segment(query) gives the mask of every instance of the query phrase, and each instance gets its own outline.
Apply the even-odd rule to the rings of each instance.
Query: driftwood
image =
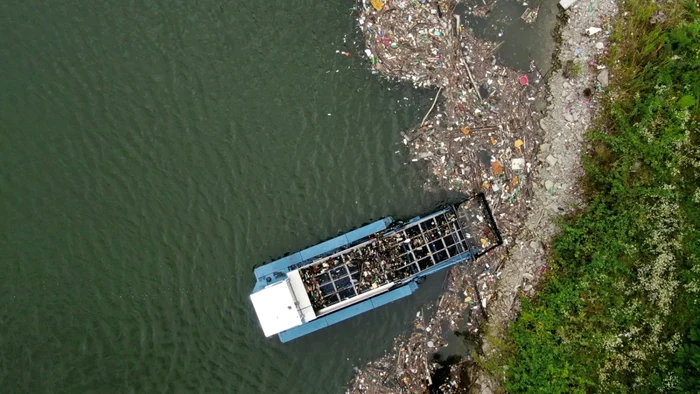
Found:
[[[468,75],[469,78],[475,90],[480,101],[483,101],[479,91],[478,86],[475,82],[472,75],[470,70],[469,65],[466,61],[463,60],[463,64],[467,71]]]
[[[442,87],[440,87],[433,101],[433,103],[431,107],[422,120],[420,126],[423,126],[428,117],[433,110],[436,105],[438,97],[442,90]]]

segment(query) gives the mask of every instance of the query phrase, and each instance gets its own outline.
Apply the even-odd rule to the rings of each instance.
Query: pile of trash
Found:
[[[487,262],[480,264],[466,264],[457,266],[450,271],[444,293],[440,298],[432,318],[426,323],[424,313],[418,312],[414,320],[412,332],[395,339],[393,350],[378,360],[370,362],[361,369],[355,368],[356,374],[346,394],[427,393],[434,382],[431,377],[440,366],[432,357],[442,347],[447,346],[444,336],[444,326],[443,322],[447,322],[447,330],[460,332],[464,336],[477,334],[485,316],[485,308],[492,295],[488,289],[500,273],[493,273],[489,262],[493,262],[498,256],[485,256]],[[453,378],[436,388],[442,393],[457,393],[460,386],[467,386],[457,379],[463,363],[469,360],[465,359],[451,367]],[[465,328],[460,325],[466,316],[468,321]]]
[[[356,369],[357,374],[352,387],[347,393],[352,394],[417,393],[424,392],[431,383],[431,374],[434,366],[429,364],[426,355],[435,350],[442,344],[439,334],[440,330],[434,325],[438,323],[435,319],[431,319],[430,324],[426,324],[423,312],[418,312],[414,321],[415,331],[408,337],[396,338],[392,353],[379,360],[371,362],[362,370]]]
[[[361,0],[358,21],[364,33],[368,47],[364,50],[372,64],[373,68],[387,77],[410,81],[419,87],[446,86],[452,73],[449,65],[453,62],[451,48],[454,37],[449,30],[452,26],[441,10],[446,6],[436,3],[424,1],[397,0],[385,2],[381,0]]]
[[[488,218],[490,214],[487,207],[482,204],[461,204],[458,210],[458,216],[466,234],[478,240],[486,254],[468,264],[460,264],[451,270],[446,280],[443,293],[437,303],[432,317],[426,322],[426,315],[421,311],[416,316],[412,332],[396,339],[392,351],[379,360],[368,363],[363,369],[356,369],[356,375],[347,394],[408,393],[423,393],[432,388],[433,392],[456,393],[461,384],[458,378],[462,362],[450,366],[451,379],[444,382],[434,382],[432,376],[439,369],[445,367],[431,357],[443,347],[448,346],[444,336],[446,331],[457,332],[464,336],[476,335],[483,320],[486,316],[484,311],[492,295],[489,288],[499,273],[494,273],[490,264],[501,255],[493,248],[500,243],[499,235]]]
[[[438,303],[433,317],[426,324],[421,313],[415,320],[416,329],[410,336],[397,339],[393,352],[357,371],[348,393],[418,393],[430,391],[431,374],[440,366],[430,358],[443,344],[443,322],[448,322],[449,329],[475,335],[486,315],[485,308],[493,296],[491,284],[500,276],[499,264],[514,236],[522,228],[532,190],[531,173],[537,163],[534,154],[541,138],[539,125],[540,113],[546,106],[543,77],[532,63],[528,73],[519,73],[499,64],[495,55],[498,44],[478,40],[462,25],[459,15],[454,14],[457,0],[358,0],[358,22],[365,38],[367,56],[374,72],[388,78],[411,82],[418,88],[437,88],[433,105],[416,129],[403,133],[403,142],[409,149],[413,161],[426,162],[441,188],[472,194],[484,192],[507,248],[497,248],[474,263],[458,265],[450,271],[445,291]],[[440,386],[441,392],[456,392],[460,384],[455,373],[452,380]],[[536,8],[522,15],[527,24],[538,16]],[[467,327],[459,327],[467,316]]]
[[[434,87],[439,89],[433,106],[417,129],[403,134],[403,143],[410,147],[413,161],[428,161],[430,169],[440,182],[440,187],[472,193],[482,191],[488,193],[490,204],[502,220],[498,223],[508,234],[516,231],[522,223],[522,195],[527,194],[529,187],[528,177],[533,166],[532,159],[538,140],[539,128],[536,124],[540,114],[534,107],[544,108],[543,79],[534,66],[529,73],[518,73],[498,64],[495,55],[496,45],[478,40],[462,25],[458,16],[452,13],[457,3],[453,0],[435,2],[399,0],[360,0],[358,21],[366,39],[366,53],[375,71],[388,78],[410,81],[417,87]]]

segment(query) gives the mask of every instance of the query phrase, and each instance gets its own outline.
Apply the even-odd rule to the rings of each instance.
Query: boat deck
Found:
[[[399,228],[376,234],[367,241],[355,246],[319,260],[300,269],[301,276],[315,312],[320,314],[334,305],[388,285],[397,283],[474,248],[473,240],[465,237],[453,209],[446,209],[436,214]]]

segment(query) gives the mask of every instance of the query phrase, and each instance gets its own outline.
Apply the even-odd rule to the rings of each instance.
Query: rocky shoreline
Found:
[[[580,155],[585,146],[585,133],[595,117],[610,75],[596,60],[605,52],[611,19],[618,10],[612,1],[581,1],[562,12],[561,39],[555,61],[562,65],[545,80],[533,64],[528,72],[520,73],[498,64],[494,44],[477,40],[453,12],[458,3],[451,0],[439,2],[396,0],[359,0],[357,18],[366,42],[366,53],[374,71],[387,78],[408,81],[419,87],[437,87],[436,101],[419,126],[402,134],[413,161],[425,162],[441,187],[469,194],[484,192],[504,238],[504,247],[474,264],[455,267],[450,272],[444,293],[436,303],[430,321],[420,312],[411,332],[395,340],[395,347],[382,358],[357,369],[347,393],[496,392],[499,385],[475,367],[467,354],[460,362],[448,364],[438,362],[431,357],[445,344],[445,330],[458,331],[480,345],[482,354],[488,356],[493,350],[486,337],[498,336],[501,328],[517,315],[519,295],[534,296],[540,275],[546,271],[548,241],[558,231],[553,219],[580,207],[579,177],[582,173]],[[434,382],[435,371],[449,369],[450,378]],[[484,14],[485,6],[471,9],[475,15]]]
[[[583,202],[579,185],[583,174],[581,154],[588,149],[585,134],[591,127],[605,98],[602,93],[611,77],[606,67],[597,61],[605,54],[612,25],[612,19],[617,13],[617,4],[612,1],[580,1],[564,12],[567,19],[561,28],[561,38],[558,57],[562,67],[547,80],[550,92],[546,116],[540,120],[540,128],[544,131],[543,142],[537,155],[538,165],[533,174],[535,184],[528,217],[524,228],[503,264],[503,273],[495,288],[496,297],[490,306],[485,338],[498,337],[500,333],[517,314],[519,307],[519,295],[531,296],[535,294],[539,276],[547,270],[547,250],[551,239],[559,230],[556,224],[557,217],[574,212],[582,206]],[[490,393],[499,391],[499,384],[479,370],[475,374],[471,392]],[[486,338],[482,344],[483,355],[487,357],[495,350]]]

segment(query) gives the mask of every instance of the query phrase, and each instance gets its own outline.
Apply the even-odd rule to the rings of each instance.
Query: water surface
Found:
[[[174,1],[118,2],[75,0],[35,2],[12,0],[0,3],[0,193],[0,385],[2,393],[328,393],[339,392],[352,375],[352,365],[380,356],[420,309],[437,297],[445,276],[430,277],[416,295],[289,344],[263,338],[247,297],[253,285],[252,267],[264,261],[300,249],[383,216],[409,217],[435,208],[447,196],[423,193],[424,174],[418,166],[410,165],[398,133],[415,125],[428,109],[433,94],[378,80],[359,57],[340,56],[337,49],[360,53],[350,2],[292,2]]]

